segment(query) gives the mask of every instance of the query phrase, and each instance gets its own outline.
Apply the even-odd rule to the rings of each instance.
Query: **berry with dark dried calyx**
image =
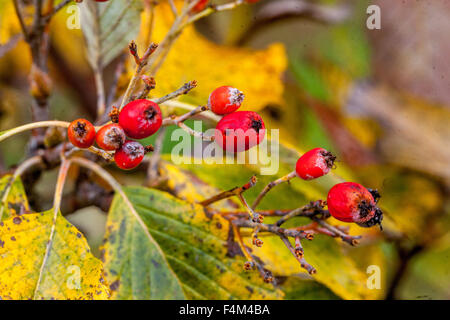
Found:
[[[68,137],[70,142],[75,146],[79,148],[88,148],[92,146],[95,140],[96,133],[95,128],[92,123],[85,119],[79,119],[72,121],[68,128]]]
[[[142,161],[146,152],[146,148],[143,147],[139,142],[135,141],[127,140],[122,146],[122,147],[115,152],[114,159],[118,167],[122,169],[127,170],[132,169],[138,166]]]
[[[251,261],[246,261],[244,264],[244,270],[249,271],[249,270],[253,269],[254,265],[255,264]]]
[[[158,104],[148,100],[143,99],[139,99],[129,103],[120,111],[119,118],[119,124],[124,130],[127,136],[134,139],[142,139],[150,136],[160,129],[162,122],[162,115]]]
[[[215,113],[219,115],[229,114],[237,110],[241,105],[245,97],[243,93],[237,89],[229,86],[223,86],[217,88],[210,94],[208,102],[208,107]]]
[[[336,158],[332,153],[322,148],[316,148],[307,152],[299,158],[296,164],[296,175],[305,180],[311,180],[322,176],[327,174],[334,165]]]
[[[255,112],[249,111],[238,111],[225,115],[218,123],[215,132],[215,140],[225,151],[232,152],[240,152],[245,151],[257,145],[262,142],[265,136],[265,125],[260,115]]]
[[[97,133],[96,138],[96,142],[99,147],[105,150],[110,151],[114,150],[119,149],[126,140],[126,136],[124,131],[120,125],[115,123],[114,123],[103,126]]]
[[[108,115],[113,123],[118,123],[119,121],[119,116],[120,112],[118,108],[114,106],[112,106],[112,108]]]
[[[272,283],[274,279],[272,273],[269,271],[267,271],[264,276],[264,282],[267,283]]]
[[[358,183],[350,182],[344,182],[333,186],[330,190],[327,198],[328,210],[333,217],[341,221],[348,222],[354,222],[363,227],[370,227],[379,224],[381,229],[381,222],[383,218],[383,212],[376,206],[376,202],[372,194],[364,187]]]

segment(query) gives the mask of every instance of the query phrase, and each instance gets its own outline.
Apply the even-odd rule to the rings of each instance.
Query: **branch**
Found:
[[[287,175],[269,183],[261,192],[258,196],[254,202],[251,209],[255,209],[266,194],[274,187],[284,182],[290,181],[292,179],[297,176],[295,170]]]
[[[131,42],[129,47],[130,49],[130,53],[135,57],[135,61],[137,65],[133,76],[129,83],[129,84],[125,93],[119,110],[123,108],[124,105],[131,101],[130,98],[136,86],[138,81],[140,78],[144,68],[148,63],[150,57],[155,51],[158,47],[158,45],[154,43],[151,43],[144,54],[142,58],[136,59],[137,54],[134,42]]]
[[[232,228],[233,232],[236,236],[237,240],[237,242],[244,256],[247,260],[244,264],[244,270],[248,271],[256,267],[260,274],[263,278],[266,283],[274,282],[273,281],[273,276],[271,272],[264,269],[264,268],[251,253],[244,243],[239,229],[234,225],[232,223]]]
[[[188,93],[189,92],[197,86],[197,81],[193,80],[184,84],[182,87],[171,93],[170,93],[163,97],[154,100],[155,103],[160,104],[172,99],[177,98],[177,97]]]
[[[359,244],[359,240],[362,236],[351,236],[347,234],[335,227],[316,217],[313,217],[312,220],[316,222],[324,228],[330,231],[340,238],[345,242],[353,246]]]
[[[44,23],[48,23],[53,16],[58,12],[65,6],[73,0],[64,0],[55,7],[54,8],[50,13],[45,16],[44,17],[43,19]]]
[[[186,26],[191,24],[197,21],[214,13],[219,12],[230,10],[234,9],[245,2],[245,0],[235,0],[235,1],[228,3],[220,5],[213,5],[209,6],[202,11],[194,15],[187,20],[184,24],[179,27],[179,32],[181,32]]]
[[[251,221],[247,219],[232,219],[231,222],[235,225],[240,228],[259,228],[259,232],[269,232],[279,236],[283,236],[295,238],[298,237],[303,239],[312,240],[314,237],[312,233],[301,230],[291,229],[287,229],[279,227],[273,224],[268,224],[258,223]]]
[[[24,20],[21,12],[19,7],[18,0],[13,0],[13,2],[16,14],[18,18],[21,29],[26,40],[28,41],[28,31],[24,22]]]
[[[50,121],[43,121],[35,122],[24,125],[5,131],[4,132],[4,133],[0,135],[0,142],[18,133],[38,128],[49,127],[53,126],[58,127],[67,128],[70,124],[69,122],[54,120],[53,121],[49,120]]]
[[[199,204],[204,206],[208,206],[214,203],[215,202],[226,199],[231,197],[240,195],[241,194],[255,185],[257,181],[256,176],[252,176],[249,182],[242,186],[233,188],[227,191],[222,192],[214,196],[199,203]]]
[[[277,221],[277,226],[280,226],[288,220],[294,217],[301,216],[312,217],[318,214],[321,214],[327,217],[329,216],[329,215],[328,211],[324,211],[323,209],[325,205],[325,202],[321,200],[316,200],[318,201],[313,201],[306,205],[302,207],[295,209],[291,211],[287,214]]]
[[[289,240],[289,239],[284,236],[280,236],[281,239],[294,256],[299,262],[302,268],[304,268],[310,275],[317,273],[316,269],[312,266],[304,259],[303,255],[298,255],[296,250],[292,245]]]

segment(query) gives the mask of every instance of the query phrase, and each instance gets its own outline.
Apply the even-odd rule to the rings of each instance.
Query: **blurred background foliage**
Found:
[[[321,272],[313,279],[300,272],[298,265],[288,262],[277,244],[268,239],[259,255],[263,261],[278,260],[272,271],[282,279],[281,287],[288,299],[383,298],[410,299],[450,299],[450,208],[448,198],[450,182],[450,89],[449,68],[450,40],[442,35],[450,26],[450,4],[444,0],[403,1],[329,0],[263,0],[253,6],[242,6],[233,11],[215,14],[200,21],[179,38],[157,76],[157,89],[152,94],[160,96],[172,91],[188,80],[197,79],[200,86],[190,94],[182,97],[182,101],[194,104],[203,104],[214,87],[225,84],[238,87],[247,94],[243,109],[261,112],[269,128],[278,128],[283,143],[300,151],[319,146],[339,154],[338,174],[313,183],[298,182],[280,187],[260,205],[265,209],[296,207],[326,193],[331,183],[341,179],[357,181],[368,187],[377,188],[382,194],[381,205],[386,214],[386,230],[380,239],[379,232],[352,227],[353,234],[364,232],[366,239],[360,247],[348,248],[331,239],[317,237],[318,245],[304,244],[310,262]],[[81,30],[70,30],[65,26],[69,13],[62,11],[51,24],[50,74],[55,83],[50,102],[52,118],[69,121],[77,117],[95,118],[96,96],[93,76],[86,59]],[[30,54],[22,38],[11,1],[0,1],[0,131],[30,122],[27,74],[30,69]],[[227,189],[247,180],[256,168],[219,168],[203,165],[183,166],[182,172],[167,161],[163,168],[168,176],[165,188],[180,197],[192,201],[214,192],[207,188]],[[100,208],[72,201],[70,195],[77,192],[74,185],[68,187],[62,210],[70,221],[83,231],[96,254],[103,237],[105,218],[111,195],[105,196],[105,205]],[[23,134],[0,144],[0,171],[5,172],[25,158],[27,134]],[[46,172],[29,198],[35,210],[47,209],[51,204],[56,172]],[[366,267],[373,264],[379,265],[383,273],[381,290],[359,292],[352,280],[365,276]],[[154,29],[154,41],[160,40],[167,29],[168,7],[163,5],[158,8]],[[366,29],[367,8],[371,3],[381,6],[381,30]],[[142,185],[146,175],[139,171],[132,174],[113,172],[123,184]],[[148,16],[143,12],[138,44],[146,43]],[[117,57],[105,70],[106,88],[121,57]],[[280,173],[291,171],[294,158],[283,157]],[[127,73],[119,80],[119,90],[125,88],[133,66],[127,61]],[[249,191],[250,201],[271,177],[261,177],[259,187]],[[171,153],[170,129],[166,131],[164,153]],[[348,270],[354,269],[358,276],[348,275]],[[203,182],[191,178],[191,173]]]

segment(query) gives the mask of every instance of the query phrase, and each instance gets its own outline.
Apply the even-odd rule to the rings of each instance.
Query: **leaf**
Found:
[[[408,263],[408,267],[396,292],[395,298],[400,299],[448,300],[450,296],[450,233],[447,232],[445,236],[435,242],[427,249],[417,255]]]
[[[39,287],[36,289],[52,225],[53,215],[53,209],[41,213],[25,214],[19,217],[14,217],[0,223],[0,299],[107,299],[109,295],[109,288],[104,284],[102,265],[100,261],[92,255],[83,235],[63,217],[59,213],[56,222],[56,228],[52,246],[49,253],[47,262],[43,268]]]
[[[168,299],[181,299],[185,298],[180,282],[170,267],[161,249],[150,233],[148,229],[144,229],[136,217],[132,215],[131,210],[136,210],[137,206],[129,207],[128,203],[120,195],[116,195],[111,206],[108,217],[105,237],[107,241],[101,252],[107,272],[106,276],[109,283],[113,299],[151,299],[155,300]]]
[[[19,21],[15,12],[14,7],[12,1],[2,1],[0,4],[0,44],[4,44],[8,42],[8,41],[13,35],[21,32]]]
[[[136,0],[115,0],[104,3],[100,3],[93,1],[85,1],[79,5],[81,10],[81,25],[87,44],[87,56],[90,63],[94,70],[103,68],[117,56],[138,33],[140,24],[140,15],[142,7],[142,1]]]
[[[288,300],[337,300],[340,298],[334,294],[334,293],[324,286],[314,281],[301,279],[298,277],[288,277],[281,285],[281,287],[286,294],[285,299]]]
[[[173,45],[162,67],[156,75],[157,84],[156,89],[151,92],[156,96],[162,96],[179,88],[182,83],[195,79],[200,84],[197,88],[181,98],[184,101],[194,104],[206,104],[211,91],[219,86],[228,85],[236,87],[243,91],[246,95],[242,109],[258,111],[269,104],[282,104],[284,87],[281,79],[287,66],[287,62],[284,45],[277,43],[272,44],[263,50],[253,50],[246,48],[231,47],[216,44],[208,40],[198,33],[193,26],[188,26]],[[155,9],[155,23],[152,40],[158,42],[162,40],[172,23],[172,15],[168,2],[162,2]],[[146,27],[141,33],[140,43],[145,43],[148,36]],[[148,19],[148,15],[143,18]]]
[[[5,220],[11,217],[18,216],[30,211],[30,209],[23,186],[20,179],[16,179],[11,186],[12,176],[7,174],[0,179],[0,198],[2,201],[6,191],[10,187],[5,203],[1,205],[0,210],[2,218],[1,220]]]
[[[215,188],[209,185],[190,172],[168,162],[165,161],[160,164],[163,172],[161,175],[167,178],[166,187],[178,198],[191,202],[197,202],[213,196],[222,191],[218,188]],[[222,201],[212,204],[211,207],[219,210],[236,209],[239,205],[238,201],[231,199],[227,199],[226,201]]]
[[[304,241],[305,259],[317,269],[317,273],[313,276],[315,280],[325,285],[337,295],[345,299],[373,299],[379,297],[381,293],[376,290],[369,290],[366,286],[367,275],[364,273],[367,266],[359,267],[347,254],[353,249],[339,239],[332,239],[318,234],[312,241]],[[259,208],[264,209],[292,209],[303,205],[314,199],[326,199],[326,192],[335,182],[336,177],[332,174],[314,181],[303,181],[297,178],[288,184],[279,185],[264,198]],[[294,276],[305,272],[281,241],[278,237],[269,236],[261,239],[265,242],[261,248],[257,248],[251,245],[251,240],[248,236],[244,240],[247,246],[253,249],[253,253],[262,260],[267,268],[277,276]],[[259,174],[255,167],[243,165],[194,165],[182,164],[182,168],[193,173],[200,179],[215,187],[225,190],[245,183],[248,178],[255,174]],[[282,168],[279,173],[273,176],[258,176],[258,184],[245,192],[245,198],[251,203],[266,184],[290,171],[282,164]],[[344,224],[350,227],[350,234],[364,234],[372,232],[371,230],[363,229],[351,224]],[[296,225],[308,224],[308,220],[303,221],[297,220],[287,223],[285,227]],[[329,222],[335,225],[345,225],[333,219]],[[275,222],[266,218],[267,223]]]
[[[227,256],[227,242],[229,231],[228,221],[218,216],[208,217],[201,206],[179,200],[168,194],[160,191],[138,187],[131,187],[124,190],[156,242],[150,246],[130,214],[122,199],[116,195],[108,219],[104,259],[107,272],[107,278],[111,286],[113,298],[124,299],[134,298],[139,299],[185,298],[196,299],[261,299],[280,298],[283,294],[269,285],[265,285],[257,273],[245,273],[243,269],[244,258],[240,256],[231,257]],[[178,288],[181,283],[183,292]]]

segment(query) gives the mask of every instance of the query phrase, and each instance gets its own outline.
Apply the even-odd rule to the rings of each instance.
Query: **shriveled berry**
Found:
[[[110,151],[114,150],[119,149],[126,140],[126,136],[124,131],[120,125],[115,123],[114,123],[103,126],[97,133],[96,138],[96,142],[99,147],[105,150]]]
[[[144,157],[145,151],[144,147],[137,141],[127,140],[122,146],[122,147],[115,152],[114,159],[118,167],[122,169],[127,170],[132,169],[138,166],[142,161]]]
[[[93,145],[95,139],[96,133],[95,128],[92,123],[85,119],[79,119],[72,121],[68,128],[68,137],[70,142],[75,146],[79,148],[88,148]]]
[[[237,110],[241,105],[245,97],[243,93],[237,89],[229,86],[222,86],[217,88],[211,93],[209,97],[208,104],[209,108],[215,113],[219,115],[229,114]]]
[[[197,13],[205,9],[209,2],[209,0],[199,0],[196,5],[192,8],[192,13]]]
[[[376,202],[371,192],[361,185],[353,182],[344,182],[333,186],[330,190],[327,198],[328,210],[333,217],[341,221],[348,222],[354,222],[363,227],[370,227],[376,224],[381,224],[383,217],[382,211],[376,206]]]
[[[160,129],[162,122],[162,115],[158,104],[148,100],[142,99],[138,99],[129,103],[120,111],[119,118],[119,124],[124,130],[127,136],[134,139],[142,139],[150,136]]]
[[[299,158],[296,164],[296,172],[299,177],[305,180],[309,180],[317,178],[327,174],[334,165],[334,162],[336,158],[332,153],[322,148],[316,148],[307,152]]]
[[[249,149],[262,142],[265,136],[265,125],[260,115],[255,112],[249,111],[239,111],[225,115],[218,123],[215,132],[215,140],[225,151],[232,152],[241,152]]]

